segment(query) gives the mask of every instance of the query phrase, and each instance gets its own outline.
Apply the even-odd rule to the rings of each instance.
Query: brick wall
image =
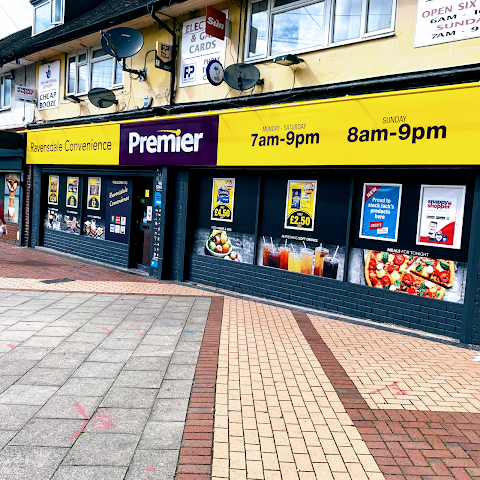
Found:
[[[8,243],[19,244],[17,237],[19,230],[19,225],[17,224],[11,223],[7,223],[7,235],[0,237],[0,241],[3,241]]]
[[[40,229],[43,228],[43,221],[41,217],[41,166],[33,165],[31,175],[32,173],[31,181],[33,186],[32,193],[31,210],[30,214],[32,219],[31,224],[31,247],[40,246]]]
[[[129,267],[129,252],[128,245],[102,240],[60,232],[54,231],[44,228],[44,233],[43,246],[49,248],[65,253],[76,255],[81,257],[122,267]]]
[[[22,245],[27,245],[30,227],[30,200],[31,196],[32,174],[32,166],[28,165],[24,173],[24,191],[25,193],[24,197],[23,214],[23,226]]]
[[[473,319],[472,326],[472,343],[476,345],[480,345],[480,260],[479,260],[477,269],[476,288],[475,302]]]
[[[393,324],[442,335],[458,339],[460,335],[462,305],[443,301],[417,297],[319,277],[309,276],[287,271],[253,265],[242,264],[212,257],[192,255],[186,273],[186,278],[192,281],[237,292],[326,311]],[[478,313],[480,321],[480,304]]]

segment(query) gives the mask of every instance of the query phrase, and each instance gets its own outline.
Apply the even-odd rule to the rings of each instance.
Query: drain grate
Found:
[[[69,282],[74,281],[73,279],[65,278],[61,278],[57,279],[45,280],[41,281],[41,283],[49,284],[58,283]]]

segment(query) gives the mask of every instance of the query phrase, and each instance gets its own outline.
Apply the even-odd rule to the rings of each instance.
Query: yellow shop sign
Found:
[[[217,166],[301,166],[334,165],[458,165],[478,164],[477,156],[465,154],[475,144],[480,125],[478,114],[480,107],[480,88],[475,84],[366,95],[332,99],[289,105],[232,111],[220,114]]]
[[[44,164],[107,165],[119,165],[120,124],[115,124],[61,128],[45,130],[38,130],[27,133],[27,151],[26,158],[27,164]]]

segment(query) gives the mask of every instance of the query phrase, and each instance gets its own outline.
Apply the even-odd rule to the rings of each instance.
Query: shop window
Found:
[[[120,88],[123,84],[123,70],[121,62],[116,62],[114,58],[107,54],[102,48],[97,47],[87,51],[80,51],[69,56],[67,62],[67,94],[73,94],[77,95],[86,94],[90,89],[99,87],[108,88]]]
[[[64,0],[49,0],[45,1],[38,1],[34,4],[33,35],[36,35],[63,23],[64,7]]]
[[[7,76],[0,76],[0,109],[5,109],[10,108],[11,90],[11,80],[7,78],[5,77]]]
[[[19,189],[20,185],[20,174],[16,173],[8,173],[0,175],[0,185],[2,185],[3,191],[2,195],[0,197],[0,203],[3,208],[5,219],[7,222],[14,223],[19,223],[19,207],[20,193]]]
[[[296,53],[374,38],[394,31],[394,23],[396,0],[326,0],[318,2],[283,0],[260,0],[250,2],[249,6],[246,54],[246,60],[254,60],[268,58],[289,53]]]

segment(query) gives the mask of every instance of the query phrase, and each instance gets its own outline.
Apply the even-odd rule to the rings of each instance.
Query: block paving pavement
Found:
[[[292,479],[379,480],[480,479],[480,352],[460,345],[295,310],[258,300],[154,280],[40,252],[0,244],[0,479],[5,480],[123,480]],[[64,278],[71,281],[45,284],[44,280]]]

